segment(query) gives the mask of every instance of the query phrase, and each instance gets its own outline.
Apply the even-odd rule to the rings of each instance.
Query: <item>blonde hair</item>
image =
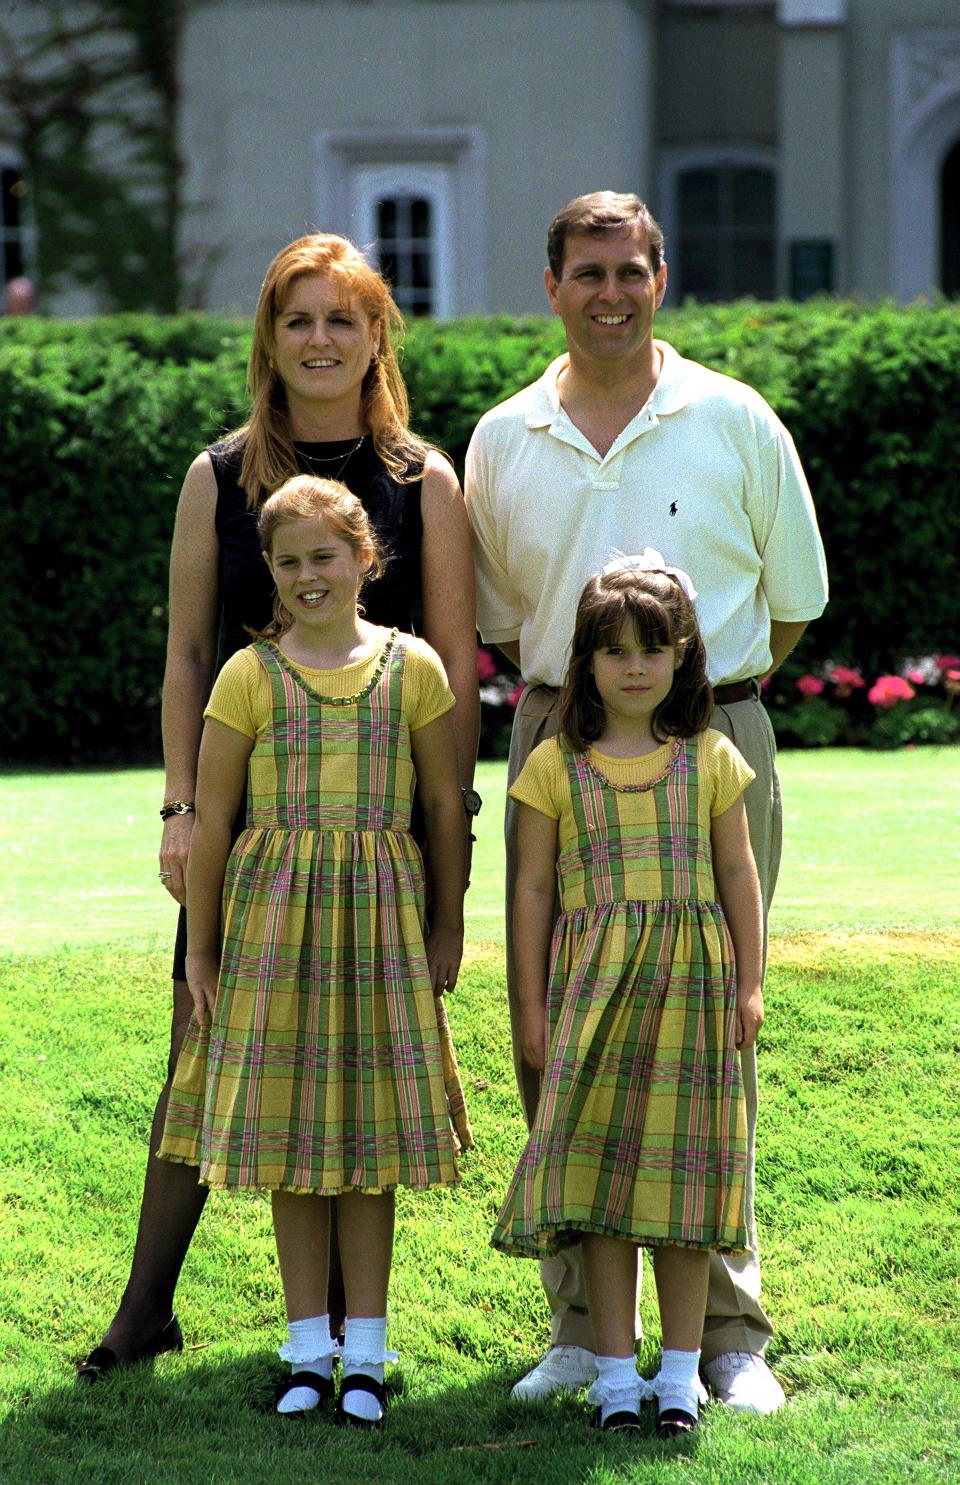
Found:
[[[360,500],[340,482],[309,475],[298,475],[287,480],[263,502],[258,515],[257,530],[262,550],[270,557],[276,531],[283,524],[302,519],[323,520],[335,535],[346,541],[357,559],[366,550],[372,555],[372,561],[360,584],[361,589],[369,581],[382,575],[384,568],[384,550]],[[291,627],[293,618],[275,594],[272,621],[264,630],[256,632],[260,638],[277,639]]]
[[[397,349],[402,340],[403,320],[385,279],[366,260],[350,240],[334,234],[314,234],[297,239],[279,252],[268,267],[256,309],[247,379],[252,408],[248,422],[234,435],[245,442],[239,484],[247,492],[249,509],[257,509],[263,490],[271,491],[298,470],[284,385],[274,365],[275,321],[296,279],[316,275],[334,280],[344,297],[355,297],[379,338],[379,347],[361,383],[361,421],[373,438],[373,446],[392,476],[402,483],[416,478],[430,447],[409,431],[409,401],[397,359]]]

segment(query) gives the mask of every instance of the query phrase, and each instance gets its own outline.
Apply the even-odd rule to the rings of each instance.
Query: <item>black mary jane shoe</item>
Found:
[[[129,1356],[121,1357],[112,1349],[103,1345],[95,1347],[77,1369],[77,1376],[87,1382],[94,1383],[110,1372],[125,1366],[145,1361],[170,1352],[182,1352],[184,1343],[181,1328],[177,1318],[174,1314],[170,1320],[147,1341],[135,1349]]]
[[[278,1416],[285,1419],[302,1419],[333,1397],[334,1389],[332,1378],[326,1378],[312,1371],[301,1371],[291,1374],[278,1386],[275,1397],[275,1409],[281,1400],[294,1388],[303,1386],[308,1387],[318,1394],[318,1402],[315,1407],[280,1413],[278,1409]]]
[[[656,1437],[661,1440],[678,1440],[689,1436],[698,1428],[698,1418],[679,1408],[667,1409],[659,1415],[656,1426]]]
[[[378,1402],[382,1411],[386,1405],[386,1389],[384,1384],[365,1374],[357,1372],[343,1378],[341,1382],[336,1411],[336,1419],[338,1423],[366,1429],[377,1428],[381,1426],[383,1418],[369,1419],[347,1412],[343,1407],[344,1399],[350,1391],[364,1391],[373,1396]]]
[[[605,1420],[601,1418],[601,1411],[598,1407],[595,1417],[595,1424],[601,1431],[621,1433],[644,1431],[639,1415],[631,1410],[625,1409],[609,1414]]]

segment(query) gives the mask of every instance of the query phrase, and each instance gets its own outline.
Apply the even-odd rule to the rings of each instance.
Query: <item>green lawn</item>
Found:
[[[830,929],[948,928],[958,923],[957,882],[960,869],[960,748],[933,748],[889,754],[838,749],[785,753],[780,760],[785,803],[786,847],[771,924],[775,934]],[[157,880],[158,804],[162,796],[162,777],[158,770],[0,775],[0,847],[7,865],[0,950],[35,951],[60,943],[77,945],[103,943],[152,948],[168,943],[176,910]],[[478,785],[485,803],[478,821],[473,885],[467,900],[467,935],[471,941],[503,944],[501,825],[506,765],[489,762],[478,767]]]
[[[321,1415],[295,1425],[273,1417],[269,1400],[284,1326],[266,1199],[213,1197],[185,1269],[179,1308],[190,1350],[87,1390],[73,1383],[70,1367],[98,1337],[125,1277],[139,1193],[146,1129],[164,1058],[172,912],[154,876],[159,775],[152,771],[0,776],[5,873],[0,989],[0,1056],[5,1092],[0,1157],[0,1481],[44,1485],[299,1485],[299,1481],[402,1485],[627,1485],[931,1485],[960,1478],[960,1229],[955,1186],[960,1153],[960,921],[956,901],[960,749],[891,754],[801,753],[782,759],[790,840],[778,898],[763,1045],[758,1204],[767,1301],[778,1325],[771,1358],[789,1393],[789,1407],[771,1420],[735,1419],[712,1407],[690,1451],[596,1436],[583,1403],[567,1399],[533,1411],[509,1403],[508,1387],[544,1346],[548,1329],[533,1264],[494,1255],[485,1239],[523,1137],[508,1059],[502,976],[498,813],[503,767],[487,764],[468,931],[474,945],[450,1006],[477,1139],[458,1191],[402,1196],[390,1324],[402,1392],[380,1437],[345,1436]],[[659,1331],[648,1285],[642,1365],[653,1368]]]

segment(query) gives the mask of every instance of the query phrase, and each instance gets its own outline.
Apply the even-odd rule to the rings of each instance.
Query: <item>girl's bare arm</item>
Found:
[[[530,806],[520,803],[518,821],[518,866],[513,905],[513,952],[521,1015],[521,1042],[524,1060],[535,1069],[544,1069],[547,1051],[546,1006],[549,953],[555,911],[558,822]]]
[[[452,714],[456,742],[459,785],[469,788],[473,779],[479,731],[479,718],[474,571],[470,528],[462,495],[453,469],[441,455],[431,452],[424,468],[421,503],[423,534],[421,557],[424,637],[440,656],[457,703]]]
[[[748,1047],[754,1044],[764,1019],[762,986],[763,970],[763,924],[760,886],[749,837],[745,807],[741,796],[724,812],[713,819],[711,829],[714,870],[718,893],[734,946],[737,983],[737,1047]]]
[[[410,740],[427,835],[433,890],[429,931],[426,938],[427,957],[435,995],[439,995],[456,984],[463,947],[463,908],[466,836],[465,819],[460,793],[452,716],[450,712],[410,732]]]
[[[227,860],[231,847],[232,827],[244,790],[252,740],[212,718],[205,723],[201,742],[197,782],[196,816],[187,871],[188,942],[187,947],[187,978],[197,1016],[202,1022],[215,1008],[221,934],[221,897]]]

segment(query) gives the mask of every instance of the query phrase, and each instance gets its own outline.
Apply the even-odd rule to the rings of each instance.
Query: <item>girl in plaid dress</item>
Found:
[[[454,701],[438,658],[425,642],[365,622],[357,605],[363,579],[380,565],[375,540],[360,500],[333,481],[302,475],[285,483],[261,508],[258,531],[277,590],[274,626],[224,665],[209,701],[200,753],[196,825],[189,858],[187,974],[196,1013],[174,1077],[160,1155],[199,1166],[201,1182],[230,1190],[269,1187],[290,1332],[281,1353],[294,1368],[278,1399],[278,1412],[301,1415],[332,1395],[333,1343],[325,1313],[331,1204],[334,1194],[348,1305],[338,1417],[368,1427],[382,1418],[387,1296],[396,1185],[424,1188],[457,1182],[456,1153],[471,1140],[441,997],[456,981],[461,954],[465,831],[449,712]],[[424,940],[422,862],[408,827],[415,778],[419,785],[435,878],[430,929]],[[247,826],[231,849],[231,824],[246,786]]]
[[[689,578],[647,554],[612,564],[587,584],[580,599],[558,735],[534,748],[510,794],[520,802],[520,852],[515,919],[524,1058],[544,1073],[536,1117],[495,1228],[493,1245],[507,1253],[544,1258],[581,1242],[589,1307],[596,1329],[598,1378],[590,1391],[602,1428],[636,1428],[641,1399],[658,1395],[658,1435],[669,1438],[695,1427],[703,1394],[697,1377],[710,1249],[735,1253],[747,1247],[744,1193],[746,1122],[737,1049],[752,1043],[762,1022],[760,894],[741,795],[753,773],[727,739],[707,726],[713,705]],[[638,1248],[651,1246],[664,1341],[660,1373],[651,1385],[638,1376],[634,1351]]]

